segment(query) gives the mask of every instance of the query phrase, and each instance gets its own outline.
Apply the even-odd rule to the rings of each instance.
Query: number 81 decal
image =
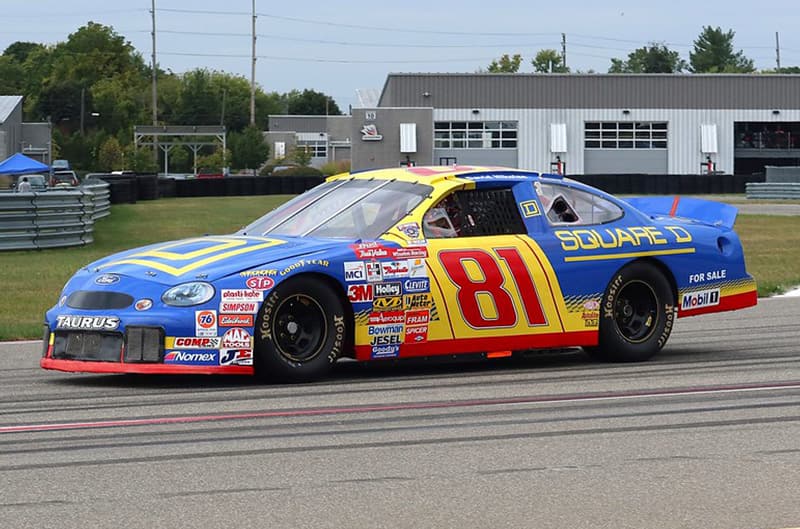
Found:
[[[518,313],[514,298],[505,285],[505,277],[501,267],[501,263],[515,280],[518,294],[525,312],[525,317],[529,326],[547,325],[547,321],[530,272],[517,248],[493,248],[496,258],[488,251],[475,249],[465,250],[443,250],[439,252],[439,259],[445,272],[457,289],[456,298],[465,322],[471,327],[481,329],[516,326],[518,318]],[[488,317],[481,308],[479,298],[481,294],[487,295],[495,307],[495,317]],[[479,280],[469,276],[466,262],[472,262],[479,268],[483,277]]]

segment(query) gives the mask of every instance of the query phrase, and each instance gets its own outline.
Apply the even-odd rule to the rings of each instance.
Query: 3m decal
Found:
[[[204,237],[168,243],[146,251],[135,253],[126,258],[103,265],[104,268],[121,264],[134,264],[163,272],[175,276],[179,276],[210,264],[244,254],[283,244],[285,241],[260,237]]]
[[[446,273],[457,289],[458,306],[467,325],[477,329],[504,327],[512,327],[516,325],[518,316],[513,297],[505,287],[505,279],[499,263],[503,263],[515,279],[527,321],[530,326],[546,325],[546,320],[539,296],[530,273],[517,248],[497,248],[493,250],[497,257],[484,250],[444,250],[439,253],[439,259]],[[487,296],[494,308],[494,314],[488,315],[482,310],[479,297]],[[471,263],[479,269],[482,275],[481,279],[473,278],[468,274],[467,263]]]
[[[354,285],[348,285],[348,299],[352,302],[356,303],[361,302],[368,302],[373,300],[373,284],[356,284]]]

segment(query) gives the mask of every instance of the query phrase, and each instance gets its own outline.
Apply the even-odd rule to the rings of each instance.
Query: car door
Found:
[[[431,293],[439,321],[452,334],[457,352],[509,350],[561,345],[563,329],[559,314],[559,300],[553,289],[553,275],[536,243],[528,236],[518,205],[511,188],[506,188],[459,190],[445,197],[429,210],[423,218],[423,230],[428,250],[427,264],[432,278]]]

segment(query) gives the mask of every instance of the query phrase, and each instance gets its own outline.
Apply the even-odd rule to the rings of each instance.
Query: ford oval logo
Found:
[[[102,274],[95,279],[95,283],[99,285],[110,285],[119,282],[120,278],[117,274]]]

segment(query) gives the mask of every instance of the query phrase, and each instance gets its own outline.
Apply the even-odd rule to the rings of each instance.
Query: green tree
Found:
[[[293,161],[300,166],[305,167],[309,166],[314,153],[306,146],[296,146],[292,151],[290,156]]]
[[[294,90],[287,94],[288,115],[340,115],[342,114],[336,102],[329,96],[314,90],[306,89],[301,92]]]
[[[488,65],[487,70],[488,73],[517,73],[521,67],[522,57],[519,53],[512,56],[505,54],[498,59],[493,61]]]
[[[255,176],[259,167],[269,158],[269,147],[265,140],[263,132],[256,127],[248,126],[240,133],[232,133],[229,141],[232,153],[231,164],[234,168],[241,169],[252,169]]]
[[[23,66],[15,61],[10,57],[4,56],[0,56],[0,95],[23,95],[24,91],[24,73]]]
[[[535,72],[542,73],[569,73],[570,69],[566,66],[562,64],[562,55],[553,49],[541,49],[532,60],[531,62]]]
[[[714,28],[706,25],[699,36],[694,42],[693,49],[690,53],[690,70],[695,73],[750,73],[755,71],[753,61],[745,56],[741,50],[734,54],[733,47],[734,30],[729,30],[724,33],[720,27]]]
[[[222,173],[226,165],[230,163],[232,155],[230,151],[225,151],[224,156],[222,148],[218,148],[211,154],[199,156],[197,162],[197,170],[212,173]]]
[[[3,56],[20,64],[24,63],[32,52],[45,48],[42,44],[30,42],[17,41],[8,46],[3,52]]]
[[[124,169],[123,164],[124,152],[122,147],[116,137],[112,136],[104,141],[100,146],[97,158],[97,166],[101,169],[107,171],[120,170]]]
[[[661,43],[650,43],[649,45],[637,49],[630,53],[627,60],[616,59],[616,58],[611,59],[612,64],[608,71],[610,73],[679,73],[686,69],[686,62],[682,59],[677,51],[673,51],[667,48],[665,44]]]
[[[134,145],[130,144],[124,149],[124,164],[123,169],[131,170],[140,173],[153,173],[158,171],[158,166],[155,161],[152,149],[148,148],[140,148],[136,149]]]

